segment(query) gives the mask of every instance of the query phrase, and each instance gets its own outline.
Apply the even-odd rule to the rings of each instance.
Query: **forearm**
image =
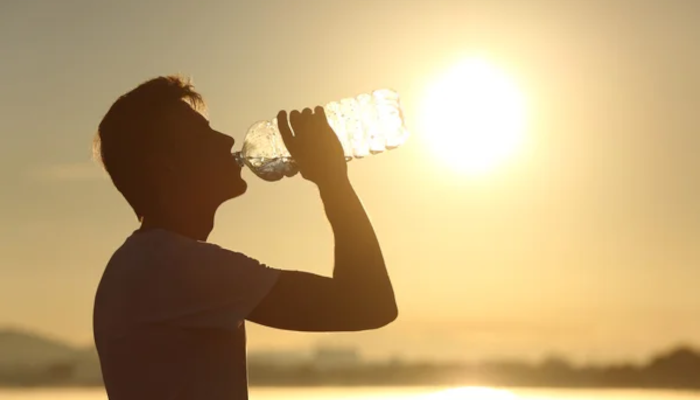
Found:
[[[366,212],[360,200],[348,180],[344,180],[338,183],[319,187],[327,217],[332,227],[335,241],[335,262],[333,277],[348,290],[365,300],[370,300],[374,305],[395,313],[396,307],[393,290],[386,267],[379,242]]]

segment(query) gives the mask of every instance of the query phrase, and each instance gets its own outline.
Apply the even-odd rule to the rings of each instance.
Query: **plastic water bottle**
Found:
[[[404,143],[408,136],[398,94],[393,90],[384,89],[327,104],[324,108],[329,124],[337,135],[343,147],[347,161],[397,148]],[[239,165],[248,167],[259,177],[268,181],[277,181],[285,176],[290,177],[295,175],[299,170],[285,146],[276,119],[269,121],[260,121],[250,127],[244,139],[242,150],[233,154]]]

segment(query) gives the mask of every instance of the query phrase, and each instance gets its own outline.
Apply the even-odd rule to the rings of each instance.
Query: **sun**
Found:
[[[481,175],[492,170],[506,161],[521,147],[524,139],[526,120],[526,110],[524,97],[512,80],[501,70],[483,59],[471,58],[460,63],[447,72],[428,89],[422,109],[422,129],[438,157],[460,171],[472,175]]]

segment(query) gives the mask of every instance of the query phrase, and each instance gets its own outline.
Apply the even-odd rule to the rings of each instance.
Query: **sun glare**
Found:
[[[480,175],[492,170],[503,163],[517,151],[523,141],[526,122],[525,102],[523,96],[515,85],[504,72],[483,59],[468,59],[447,72],[429,88],[422,111],[422,127],[437,155],[456,169],[471,175]]]

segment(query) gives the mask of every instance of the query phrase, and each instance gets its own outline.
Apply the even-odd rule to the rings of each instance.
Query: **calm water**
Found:
[[[270,389],[252,388],[251,393],[251,400],[319,400],[328,399],[351,400],[522,400],[677,400],[700,400],[700,392],[696,393],[691,392],[608,390],[500,390],[484,388],[441,389],[427,388],[420,389],[390,388],[380,388],[357,389],[335,388],[311,389],[306,388],[290,389]],[[103,390],[45,390],[8,390],[0,389],[0,400],[108,400]]]

